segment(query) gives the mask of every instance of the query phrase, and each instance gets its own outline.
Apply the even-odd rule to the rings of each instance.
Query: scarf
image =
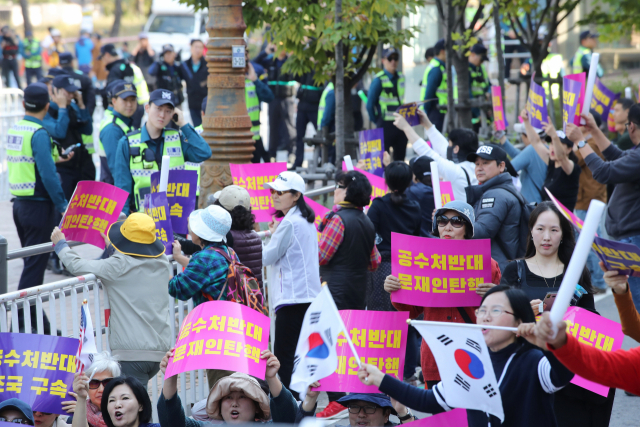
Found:
[[[100,408],[95,405],[87,398],[87,419],[89,426],[94,427],[106,427],[106,423],[105,423],[101,413]]]

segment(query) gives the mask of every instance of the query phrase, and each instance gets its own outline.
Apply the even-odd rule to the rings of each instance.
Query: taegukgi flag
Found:
[[[480,329],[466,327],[462,324],[438,322],[429,322],[429,324],[420,324],[420,322],[412,322],[412,326],[416,328],[426,341],[436,360],[442,381],[435,393],[437,400],[443,407],[472,409],[482,411],[495,416],[504,422],[504,414],[500,392],[487,347]],[[444,402],[440,401],[444,396]]]
[[[343,330],[344,326],[334,301],[327,286],[323,286],[321,291],[306,311],[301,330],[295,354],[293,371],[290,384],[290,388],[298,392],[303,401],[306,394],[307,388],[314,382],[329,376],[335,372],[338,366],[338,360],[336,348],[339,333]]]
[[[76,371],[80,372],[90,367],[97,352],[95,341],[94,332],[90,312],[86,302],[81,305],[81,321],[79,335],[80,344],[78,350],[76,358]]]

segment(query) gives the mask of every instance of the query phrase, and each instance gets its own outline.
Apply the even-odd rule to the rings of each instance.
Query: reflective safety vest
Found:
[[[421,101],[425,100],[426,96],[427,83],[428,79],[428,75],[433,66],[431,61],[427,66],[424,72],[422,81],[421,86],[421,90],[420,99]]]
[[[435,58],[431,60],[429,65],[430,69],[439,68],[442,74],[442,79],[440,84],[436,90],[436,94],[438,101],[438,105],[447,105],[448,101],[448,91],[447,74],[445,65],[436,59]],[[447,110],[440,110],[441,113],[445,114]],[[453,90],[457,92],[455,84]],[[426,84],[425,86],[425,93],[426,91]]]
[[[31,58],[25,58],[25,68],[29,68],[31,69],[38,68],[42,67],[42,58],[41,54],[40,54],[29,57]],[[27,40],[24,41],[24,50],[29,53],[38,51],[40,45],[37,40],[34,39],[30,42]]]
[[[573,58],[572,63],[572,73],[574,74],[579,73],[586,72],[589,70],[584,70],[582,66],[582,60],[583,56],[591,54],[591,50],[583,46],[579,46]]]
[[[561,55],[556,53],[549,53],[543,61],[541,65],[542,75],[544,77],[553,78],[557,78],[564,75],[562,70],[563,66],[563,61]],[[558,99],[560,92],[560,87],[558,83],[551,84],[551,94],[553,99]],[[542,85],[544,87],[547,94],[549,93],[549,82],[543,82]]]
[[[113,123],[120,127],[125,134],[129,133],[131,129],[127,124],[118,117],[109,109],[104,111],[103,119],[100,124],[99,133],[109,124]],[[98,152],[101,157],[106,157],[106,153],[102,141],[98,138]],[[108,143],[113,144],[117,144],[119,141],[107,141]]]
[[[149,148],[146,142],[141,141],[141,136],[142,130],[138,129],[127,134],[130,154],[130,171],[133,181],[133,194],[137,210],[142,211],[143,207],[144,195],[150,193],[151,182],[150,175],[160,170],[155,160],[151,161],[145,161],[144,151]],[[185,165],[184,154],[182,150],[180,135],[177,130],[169,129],[164,128],[163,133],[164,143],[162,156],[167,155],[170,157],[170,170],[181,170],[185,169]]]
[[[7,157],[9,177],[9,186],[11,194],[15,196],[33,196],[35,192],[36,180],[36,164],[32,149],[32,138],[35,132],[44,127],[42,125],[23,119],[8,130]],[[58,158],[58,154],[55,146],[49,135],[51,143],[51,152],[54,163]]]
[[[133,71],[134,75],[132,84],[136,87],[137,97],[137,101],[139,105],[144,105],[148,103],[150,98],[149,90],[142,71],[135,63],[131,62],[129,64]]]
[[[394,121],[395,119],[393,113],[401,104],[403,102],[405,89],[405,79],[402,73],[398,72],[397,88],[394,85],[384,71],[380,71],[375,76],[380,79],[382,84],[382,90],[378,102],[380,106],[384,121]]]
[[[486,70],[484,64],[480,64],[482,65],[477,69],[473,69],[476,67],[469,67],[469,77],[471,81],[471,93],[473,98],[482,97],[486,92],[486,90],[489,86]]]
[[[334,90],[334,86],[333,82],[329,82],[324,89],[321,96],[319,104],[317,120],[317,130],[320,131],[325,108],[326,108],[326,98],[330,91]]]
[[[197,185],[197,190],[196,195],[199,196],[200,190],[200,185],[201,167],[202,163],[186,162],[185,163],[185,169],[188,170],[193,170],[197,171],[198,176]],[[203,126],[202,124],[198,126],[193,129],[200,135],[202,134],[203,130]]]
[[[247,108],[248,114],[252,124],[251,131],[253,135],[253,139],[256,140],[260,139],[260,102],[256,91],[255,84],[250,79],[245,79],[245,100]]]

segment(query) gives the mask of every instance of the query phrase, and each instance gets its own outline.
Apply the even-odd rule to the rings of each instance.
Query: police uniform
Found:
[[[308,122],[312,124],[317,131],[317,125],[319,110],[319,104],[321,100],[323,89],[322,85],[319,86],[314,83],[314,72],[310,72],[301,76],[299,80],[300,86],[297,93],[298,103],[296,119],[296,158],[294,163],[294,167],[301,167],[304,159],[304,143],[303,139],[305,135]]]
[[[149,67],[149,74],[156,77],[156,87],[159,89],[163,89],[171,91],[177,101],[176,105],[179,107],[184,102],[184,96],[182,92],[182,86],[181,82],[184,78],[180,70],[180,62],[178,61],[171,64],[164,61],[163,56],[166,52],[175,51],[172,45],[168,44],[168,45],[163,46],[163,51],[161,56],[161,60],[156,62]]]
[[[185,162],[200,163],[211,157],[211,150],[204,140],[191,125],[187,124],[178,130],[168,128],[164,128],[160,136],[152,140],[147,129],[149,122],[142,129],[134,130],[122,137],[118,143],[114,168],[112,172],[116,186],[126,191],[130,194],[123,210],[125,214],[141,210],[145,195],[150,193],[150,176],[160,170],[163,155],[170,156],[170,168],[178,170],[185,169]],[[172,92],[162,89],[158,89],[150,94],[150,103],[160,106],[167,104],[175,106],[175,99]]]
[[[478,43],[471,48],[471,52],[483,57],[478,67],[469,61],[469,77],[471,93],[471,98],[474,98],[486,100],[486,95],[489,93],[491,85],[484,63],[486,57],[487,49],[482,44]],[[472,122],[474,131],[478,132],[481,124],[480,117],[480,108],[472,108]],[[490,120],[491,116],[487,113],[487,119]]]
[[[580,45],[570,63],[572,67],[572,73],[575,74],[584,72],[588,75],[590,66],[592,51],[590,48]],[[595,38],[599,37],[599,33],[593,33],[587,30],[580,33],[580,41],[590,38]],[[601,78],[603,75],[603,70],[599,62],[597,68],[597,77]]]
[[[35,79],[37,81],[42,78],[42,59],[40,42],[34,38],[29,34],[26,39],[22,42],[22,50],[21,52],[24,59],[25,71],[27,84],[29,84]]]
[[[317,123],[316,128],[318,132],[324,127],[322,123],[325,117],[325,112],[327,112],[327,98],[330,93],[334,91],[334,82],[329,82],[324,88],[320,99],[317,119]],[[335,129],[334,118],[330,118],[328,115],[327,120],[329,124],[329,132],[331,132]],[[334,107],[330,110],[334,111]]]

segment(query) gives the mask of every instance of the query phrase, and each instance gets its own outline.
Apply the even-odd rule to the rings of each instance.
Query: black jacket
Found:
[[[186,61],[181,63],[180,68],[180,74],[185,81],[187,86],[187,96],[189,108],[193,110],[200,110],[202,102],[207,95],[207,87],[208,69],[204,56],[200,61],[200,66],[196,73],[193,72],[193,61],[191,57]]]
[[[106,67],[108,74],[105,86],[101,93],[103,101],[103,106],[110,106],[109,101],[106,89],[111,82],[115,80],[123,80],[129,83],[133,83],[134,78],[134,74],[133,70],[129,64],[129,61],[125,59],[119,59],[107,65]]]
[[[82,94],[83,102],[90,115],[93,116],[94,111],[96,106],[96,92],[92,82],[91,78],[85,75],[79,70],[75,70],[71,67],[62,67],[74,80],[74,85],[80,88]]]

